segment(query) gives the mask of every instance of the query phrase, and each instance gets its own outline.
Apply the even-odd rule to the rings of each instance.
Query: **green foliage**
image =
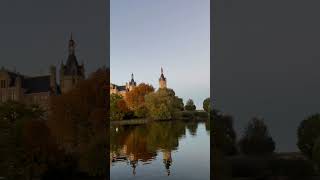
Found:
[[[23,133],[28,122],[34,119],[40,119],[43,115],[43,111],[37,106],[27,106],[21,103],[13,101],[8,101],[1,104],[0,107],[0,176],[8,177],[8,179],[19,179],[27,175],[27,171],[30,166],[34,164],[34,160],[31,159],[30,152],[26,145],[30,145],[25,142],[26,134]],[[39,129],[34,130],[38,131]]]
[[[318,137],[314,144],[312,152],[312,160],[314,160],[317,164],[319,168],[320,166],[320,137]]]
[[[175,96],[175,92],[171,89],[160,89],[156,92],[150,93],[145,96],[145,106],[147,107],[148,111],[148,116],[153,119],[157,120],[170,119],[173,117],[175,112],[180,111],[183,109],[183,103],[182,99]]]
[[[147,116],[148,110],[144,105],[142,106],[141,106],[135,109],[134,112],[134,116],[139,117],[137,118],[142,118]]]
[[[195,111],[196,109],[196,105],[195,107],[194,103],[192,99],[190,99],[186,102],[185,109],[185,110],[190,111]]]
[[[209,112],[210,112],[210,107],[211,109],[210,105],[211,101],[210,102],[210,98],[206,98],[203,102],[203,107],[204,111]]]
[[[233,117],[229,115],[223,114],[213,110],[211,113],[210,117],[210,121],[212,121],[213,127],[212,131],[213,135],[214,149],[218,149],[221,153],[221,155],[233,155],[237,153],[236,146],[236,135],[233,126]]]
[[[265,154],[272,153],[275,149],[275,144],[271,136],[269,135],[267,127],[264,123],[263,119],[254,118],[250,121],[249,121],[248,125],[245,131],[244,135],[241,139],[239,143],[241,152],[245,154]]]
[[[298,138],[298,142],[297,144],[302,153],[309,157],[312,157],[312,153],[314,145],[315,142],[318,137],[320,137],[320,130],[319,132],[320,126],[320,114],[315,114],[313,115],[308,117],[301,122],[298,128],[298,133],[297,131]]]
[[[124,113],[118,106],[118,103],[123,99],[122,96],[115,94],[111,94],[110,97],[110,119],[111,121],[122,120],[125,115],[125,111]]]

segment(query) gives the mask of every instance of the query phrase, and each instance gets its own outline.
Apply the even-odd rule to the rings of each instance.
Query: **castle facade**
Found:
[[[134,75],[132,73],[131,76],[131,80],[124,85],[120,85],[112,84],[111,82],[110,87],[110,94],[117,94],[122,96],[125,97],[127,92],[128,92],[134,89],[137,85],[137,84],[134,79]],[[159,88],[161,89],[163,88],[167,88],[167,80],[165,76],[164,75],[162,67],[161,70],[161,74],[159,80]]]
[[[56,69],[55,65],[50,67],[50,74],[42,76],[36,76],[32,77],[8,70],[4,68],[0,68],[0,103],[10,100],[21,102],[27,104],[27,105],[36,104],[45,109],[49,108],[49,102],[50,96],[54,96],[66,93],[76,86],[77,83],[85,78],[84,66],[83,64],[79,65],[77,59],[75,55],[75,43],[71,35],[69,42],[69,54],[66,63],[67,64],[61,63],[60,76],[60,84],[57,83]]]

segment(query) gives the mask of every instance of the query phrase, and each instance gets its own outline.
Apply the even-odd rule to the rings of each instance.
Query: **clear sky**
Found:
[[[319,71],[320,63],[320,25],[319,21],[320,13],[320,1],[303,1],[297,0],[267,1],[245,0],[240,1],[228,0],[221,0],[215,2],[214,25],[214,50],[213,72],[215,108],[235,116],[234,124],[240,138],[247,123],[253,116],[263,117],[270,131],[271,136],[276,140],[276,151],[297,151],[297,128],[303,119],[315,113],[320,113],[320,75]]]
[[[15,69],[19,72],[31,76],[49,74],[49,65],[57,65],[59,70],[61,61],[66,62],[68,55],[68,41],[72,32],[77,45],[76,53],[79,63],[84,62],[86,72],[89,73],[104,65],[108,64],[107,41],[108,30],[107,17],[107,1],[71,0],[57,0],[53,1],[33,0],[2,0],[0,3],[0,63],[0,67],[3,66],[11,70]]]
[[[158,79],[160,76],[160,68],[163,67],[167,82],[168,87],[174,89],[177,95],[183,98],[184,102],[189,98],[193,99],[198,107],[202,109],[202,101],[210,95],[210,11],[209,0],[111,0],[110,39],[110,52],[111,82],[120,85],[130,80],[130,74],[134,72],[135,80],[139,83],[144,82],[152,84],[156,88],[158,88]]]

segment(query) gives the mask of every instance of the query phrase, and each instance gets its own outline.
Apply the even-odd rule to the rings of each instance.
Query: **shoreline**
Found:
[[[146,118],[129,119],[123,120],[114,121],[110,121],[110,125],[143,125],[149,123],[156,122],[160,122],[177,121],[181,121],[200,122],[204,122],[208,121],[208,114],[205,112],[200,111],[188,112],[183,111],[177,113],[191,113],[194,115],[187,117],[180,116],[175,118],[162,120],[154,120]],[[200,113],[206,113],[206,117],[197,115],[194,114],[196,113]]]

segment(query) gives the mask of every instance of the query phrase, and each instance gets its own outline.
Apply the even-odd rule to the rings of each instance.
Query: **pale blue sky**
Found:
[[[110,52],[111,82],[117,84],[123,84],[130,79],[130,74],[134,73],[137,83],[145,82],[151,84],[157,89],[161,66],[163,67],[164,73],[167,78],[168,87],[174,89],[177,95],[183,98],[184,102],[189,98],[193,99],[198,107],[202,109],[202,101],[210,95],[210,15],[209,0],[111,0],[110,45]]]

